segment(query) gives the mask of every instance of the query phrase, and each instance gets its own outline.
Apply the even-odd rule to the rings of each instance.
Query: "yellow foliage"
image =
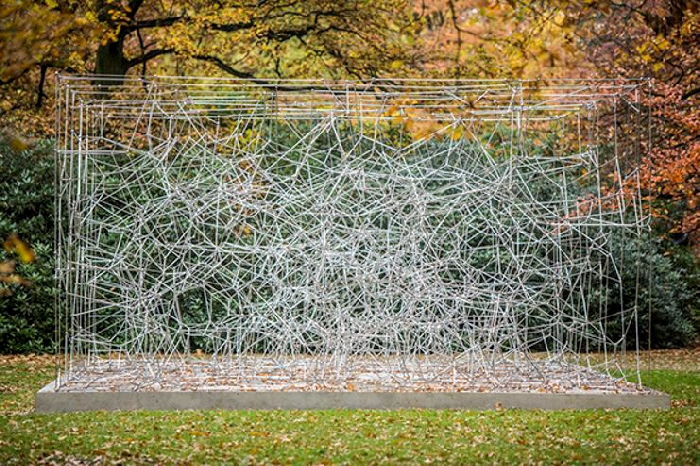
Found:
[[[456,141],[460,139],[464,136],[465,132],[465,130],[463,126],[459,125],[451,129],[452,130],[448,133],[450,134],[450,138],[454,141]]]
[[[25,286],[31,286],[32,282],[23,278],[16,274],[11,274],[7,275],[3,274],[0,274],[0,283],[9,284],[17,284]]]
[[[11,260],[9,261],[0,262],[0,274],[11,274],[15,273],[16,267],[16,262]]]
[[[15,252],[22,263],[30,263],[35,261],[36,257],[34,252],[29,245],[22,241],[16,234],[11,234],[3,244],[4,249],[9,253]],[[0,284],[7,285],[13,285],[30,286],[34,283],[25,279],[20,275],[16,273],[16,262],[12,260],[0,262]],[[14,294],[10,288],[0,287],[0,297],[5,297]]]
[[[253,234],[253,230],[251,226],[247,224],[242,224],[237,227],[235,231],[238,236],[248,237]]]
[[[7,142],[10,147],[17,152],[21,152],[30,148],[29,142],[24,138],[16,134],[10,134],[7,138]]]
[[[9,253],[15,252],[22,263],[28,264],[34,262],[36,259],[36,255],[32,248],[25,242],[21,240],[17,234],[11,234],[5,241],[3,244],[4,249]]]

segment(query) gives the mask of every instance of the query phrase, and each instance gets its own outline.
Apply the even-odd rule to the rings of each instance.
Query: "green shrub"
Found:
[[[683,332],[684,338],[677,346],[687,346],[698,342],[700,335],[700,260],[688,246],[677,246],[667,239],[658,239],[657,244],[658,254],[662,254],[665,259],[662,266],[656,271],[658,283],[666,289],[676,286],[680,288],[675,292],[679,295],[676,304],[685,328],[690,327],[687,332]],[[670,274],[674,279],[676,283],[671,283],[659,274]],[[654,336],[654,326],[652,326],[652,339],[658,341],[658,338]],[[664,347],[661,343],[655,347]]]
[[[53,242],[54,228],[54,171],[53,142],[41,141],[35,147],[19,152],[15,151],[5,143],[0,142],[0,224],[0,238],[5,239],[12,233],[16,233],[34,248],[37,259],[33,264],[18,264],[17,271],[22,277],[33,282],[33,286],[10,285],[13,295],[0,297],[0,353],[44,352],[51,349],[55,331],[54,307],[55,287],[53,276],[55,263]],[[0,260],[9,259],[10,255],[4,252]]]
[[[55,260],[53,247],[54,223],[53,203],[54,193],[54,162],[52,141],[42,141],[34,147],[19,153],[0,141],[0,239],[16,232],[36,250],[37,262],[18,266],[18,273],[35,284],[31,287],[12,285],[12,296],[0,298],[0,353],[43,352],[51,349],[55,335],[54,304],[56,289],[53,277]],[[629,343],[634,345],[638,337],[641,348],[646,348],[649,334],[649,308],[651,312],[651,346],[656,348],[679,347],[692,344],[697,337],[700,326],[699,294],[700,274],[697,258],[686,248],[673,246],[670,241],[656,239],[649,242],[631,239],[630,235],[622,234],[611,237],[614,250],[620,251],[624,258],[620,269],[623,287],[622,296],[615,282],[590,290],[593,302],[604,303],[602,311],[609,315],[608,328],[611,334],[625,332]],[[621,300],[627,305],[635,299],[632,293],[638,280],[640,285],[639,303],[645,303],[648,297],[651,301],[651,307],[641,306],[639,313],[639,332],[635,333],[634,328],[625,326],[617,316]],[[206,308],[197,291],[182,297],[182,307],[187,310],[183,318],[187,324],[197,324],[206,321]],[[201,336],[192,336],[188,349],[207,348],[208,339]],[[547,199],[554,194],[546,191],[547,186],[530,185],[534,195]],[[475,266],[495,266],[494,258],[474,256]],[[485,217],[474,219],[474,228],[479,230],[491,220]],[[118,330],[120,326],[106,316],[105,321],[112,331]],[[488,240],[476,235],[473,239],[476,245],[485,246]],[[214,303],[211,310],[215,315],[222,311],[220,303]],[[510,258],[505,256],[500,258],[506,265]],[[449,280],[459,280],[459,277],[450,275]],[[444,219],[448,222],[456,219]]]
[[[607,330],[609,335],[621,335],[624,331],[628,347],[634,347],[638,341],[640,348],[677,348],[691,345],[697,337],[698,329],[693,320],[697,322],[699,293],[698,286],[698,264],[687,256],[690,252],[672,248],[668,241],[658,236],[648,240],[621,234],[615,234],[609,238],[619,260],[619,267],[623,289],[621,294],[616,282],[609,284],[607,288],[591,290],[593,304],[600,301],[605,302],[604,311],[610,317],[607,321]],[[635,290],[637,290],[638,314],[638,327],[636,331],[631,321],[623,322],[619,314],[622,300],[628,309],[635,301]]]

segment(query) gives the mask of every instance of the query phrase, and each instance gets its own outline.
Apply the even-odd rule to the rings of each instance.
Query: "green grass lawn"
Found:
[[[55,369],[48,357],[0,357],[0,464],[338,464],[450,463],[455,464],[493,463],[598,464],[700,464],[700,376],[696,351],[691,353],[690,363],[657,364],[642,373],[645,385],[670,393],[674,406],[669,410],[633,410],[543,411],[499,410],[487,411],[423,410],[371,411],[334,410],[322,411],[240,411],[133,412],[129,413],[97,412],[40,415],[32,413],[34,392],[54,377]]]

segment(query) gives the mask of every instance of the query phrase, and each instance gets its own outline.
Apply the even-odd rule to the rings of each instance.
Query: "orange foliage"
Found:
[[[697,45],[700,41],[699,3],[686,0],[651,0],[643,2],[623,2],[608,0],[396,0],[300,1],[274,0],[245,2],[190,0],[161,1],[150,0],[12,0],[0,6],[0,112],[5,128],[23,133],[50,134],[53,125],[50,91],[53,70],[84,72],[99,70],[110,62],[124,72],[209,75],[220,74],[261,78],[288,77],[365,78],[398,76],[482,78],[627,77],[653,77],[652,97],[647,104],[653,111],[652,146],[641,168],[646,180],[643,187],[657,217],[668,223],[667,231],[688,233],[695,245],[700,245],[698,200],[698,100],[700,85]],[[417,137],[441,137],[429,124],[405,115],[395,116]]]

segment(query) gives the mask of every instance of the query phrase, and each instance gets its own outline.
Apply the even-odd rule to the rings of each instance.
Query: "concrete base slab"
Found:
[[[478,410],[504,408],[554,410],[572,409],[576,410],[591,409],[626,408],[637,409],[670,408],[670,397],[663,393],[651,391],[643,393],[519,393],[512,392],[496,393],[450,392],[435,393],[415,392],[237,392],[206,391],[118,392],[57,392],[53,381],[36,394],[35,407],[38,413],[83,411],[180,410],[251,410],[372,409],[461,409]]]

